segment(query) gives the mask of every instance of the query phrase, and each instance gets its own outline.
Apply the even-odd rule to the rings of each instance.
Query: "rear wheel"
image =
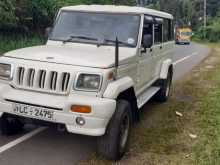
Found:
[[[168,99],[170,95],[171,88],[172,82],[172,77],[173,75],[172,70],[170,67],[167,77],[168,78],[164,80],[160,80],[159,85],[161,89],[158,92],[155,96],[156,97],[154,97],[156,101],[162,102],[166,102]]]
[[[3,115],[0,119],[0,130],[3,135],[13,135],[23,130],[24,125],[20,120],[15,117],[14,117],[7,115]]]
[[[98,139],[98,150],[99,154],[110,160],[119,160],[124,154],[128,148],[129,137],[130,133],[131,121],[132,123],[131,114],[131,107],[129,103],[127,101],[123,100],[119,100],[117,103],[116,111],[111,120],[106,131],[106,134]]]

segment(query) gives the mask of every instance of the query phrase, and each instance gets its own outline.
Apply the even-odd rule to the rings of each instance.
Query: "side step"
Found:
[[[138,98],[137,102],[138,106],[138,108],[140,108],[148,101],[161,89],[158,87],[151,87],[147,89],[141,94],[140,95]]]

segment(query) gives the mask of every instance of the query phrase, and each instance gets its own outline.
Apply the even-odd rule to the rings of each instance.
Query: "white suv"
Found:
[[[75,6],[65,7],[60,10],[56,18],[54,25],[50,32],[48,41],[46,45],[21,49],[9,52],[3,55],[0,59],[0,112],[1,120],[0,129],[3,134],[9,134],[14,133],[22,129],[27,119],[30,120],[44,121],[64,126],[68,132],[92,136],[98,136],[98,151],[108,159],[117,160],[121,158],[127,149],[129,135],[132,122],[138,121],[139,117],[139,110],[147,101],[153,97],[160,101],[166,101],[169,95],[173,72],[172,57],[172,49],[174,44],[173,37],[173,19],[172,15],[162,12],[139,7],[115,6],[102,6],[96,5],[86,6]]]

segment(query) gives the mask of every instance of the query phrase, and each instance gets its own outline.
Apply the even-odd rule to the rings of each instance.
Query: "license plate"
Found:
[[[32,117],[43,120],[49,120],[51,121],[55,119],[53,117],[54,115],[53,111],[50,110],[46,108],[32,106],[19,104],[13,104],[13,112],[16,114],[29,117]]]

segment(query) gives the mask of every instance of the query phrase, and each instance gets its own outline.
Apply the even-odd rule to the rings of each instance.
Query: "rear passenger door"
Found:
[[[161,67],[162,58],[164,49],[163,44],[163,19],[161,18],[155,18],[153,29],[154,35],[154,41],[153,52],[153,56],[154,60],[153,58],[154,67],[152,71],[152,76],[155,78],[157,78],[159,75]]]
[[[171,19],[159,18],[155,18],[154,29],[154,47],[153,45],[154,50],[153,54],[155,67],[153,72],[153,76],[155,77],[159,77],[160,72],[163,61],[169,58],[172,58],[173,51],[172,46],[173,48],[174,33],[173,22]]]

